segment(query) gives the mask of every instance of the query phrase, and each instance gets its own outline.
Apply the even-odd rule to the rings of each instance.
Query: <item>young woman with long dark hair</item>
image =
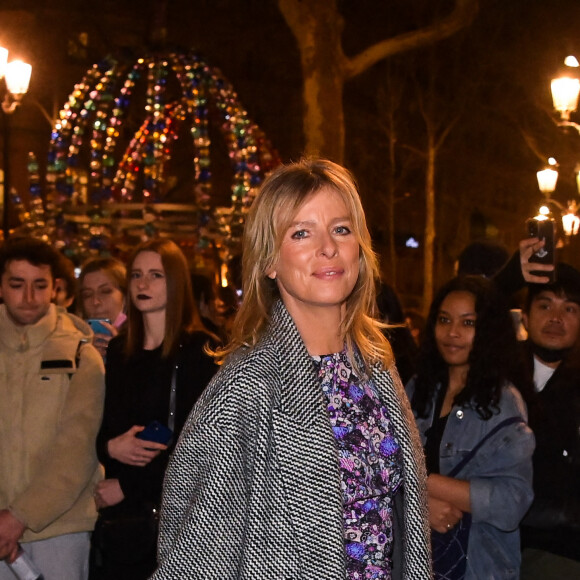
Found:
[[[216,370],[215,362],[204,350],[212,338],[202,325],[192,295],[190,277],[185,256],[174,242],[163,239],[148,242],[138,247],[128,262],[128,318],[125,331],[109,343],[106,362],[106,396],[103,422],[98,438],[98,456],[105,468],[105,479],[96,487],[95,500],[101,514],[95,533],[94,566],[96,577],[111,580],[146,579],[156,566],[156,515],[159,505],[163,478],[170,452],[192,407]],[[174,433],[170,439],[161,437],[168,427]]]
[[[518,578],[520,561],[519,524],[532,501],[532,456],[535,438],[526,423],[527,411],[519,389],[526,390],[522,375],[519,351],[509,311],[491,282],[481,277],[465,276],[450,280],[437,294],[431,306],[418,363],[418,372],[407,388],[426,453],[430,522],[434,532],[434,565],[436,578]],[[451,555],[447,547],[438,547],[460,532],[456,544],[463,543],[463,552],[456,559],[444,557]]]

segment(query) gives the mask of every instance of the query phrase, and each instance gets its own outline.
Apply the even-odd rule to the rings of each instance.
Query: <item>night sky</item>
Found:
[[[438,157],[438,275],[445,277],[461,245],[480,233],[457,225],[459,221],[486,228],[513,250],[526,217],[535,211],[539,195],[534,177],[544,158],[557,154],[561,160],[562,196],[569,196],[573,163],[580,158],[580,138],[564,134],[554,125],[548,83],[566,54],[580,52],[580,3],[575,0],[482,0],[477,18],[472,26],[437,46],[399,55],[346,83],[344,98],[347,141],[345,163],[356,174],[378,248],[387,241],[381,214],[388,154],[385,130],[385,98],[395,87],[402,93],[402,103],[397,110],[399,159],[401,164],[397,209],[401,240],[409,233],[421,237],[423,220],[423,161],[407,152],[424,150],[425,132],[418,110],[417,87],[424,92],[431,71],[435,71],[437,109],[444,124],[456,112],[458,118]],[[300,56],[292,35],[273,0],[173,0],[167,3],[167,46],[196,48],[232,82],[250,115],[266,133],[285,161],[300,157],[303,148]],[[50,1],[36,2],[2,1],[0,43],[34,66],[29,96],[53,116],[88,67],[110,52],[129,56],[145,51],[157,3],[128,0],[118,2]],[[370,43],[411,29],[420,18],[422,0],[352,0],[336,2],[345,19],[343,43],[346,54],[354,55]],[[25,103],[12,121],[13,178],[20,188],[26,188],[26,175],[20,158],[33,148],[41,158],[51,130],[38,107]],[[401,247],[401,264],[416,264],[416,258]],[[410,283],[409,292],[416,292],[418,282]]]

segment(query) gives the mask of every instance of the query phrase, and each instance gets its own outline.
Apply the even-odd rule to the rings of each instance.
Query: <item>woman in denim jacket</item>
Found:
[[[433,531],[450,534],[465,513],[471,514],[471,524],[467,546],[466,568],[459,574],[440,569],[442,564],[434,562],[436,578],[494,579],[518,579],[520,563],[519,524],[533,500],[531,459],[534,448],[534,436],[526,424],[527,412],[521,394],[513,385],[522,388],[517,343],[508,310],[490,282],[483,278],[468,276],[453,279],[439,291],[431,306],[416,375],[406,387],[426,452],[430,519]],[[452,477],[447,476],[486,435],[486,440],[467,463]]]

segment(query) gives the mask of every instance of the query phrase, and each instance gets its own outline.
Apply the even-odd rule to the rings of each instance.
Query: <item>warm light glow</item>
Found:
[[[13,61],[7,64],[5,70],[7,90],[14,95],[21,95],[26,94],[30,81],[32,65],[16,60],[18,61]]]
[[[567,236],[577,235],[580,225],[580,218],[573,213],[569,213],[562,216],[562,222],[564,231]]]
[[[546,168],[542,170],[537,172],[537,176],[538,184],[540,191],[545,194],[552,194],[555,190],[558,177],[558,172],[554,169],[550,168]]]
[[[551,88],[554,108],[561,113],[563,117],[567,117],[569,112],[576,111],[578,104],[578,99],[580,91],[580,80],[576,78],[562,77],[551,81]]]
[[[565,65],[571,67],[579,67],[580,65],[578,61],[575,56],[569,55],[571,56],[567,56],[564,62]]]
[[[546,206],[541,206],[539,209],[539,215],[534,218],[535,219],[539,221],[543,221],[549,218],[547,217],[550,213],[550,209]]]
[[[2,47],[0,47],[0,79],[4,77],[8,56],[8,50]]]
[[[222,263],[221,265],[220,274],[220,280],[221,286],[225,288],[226,287],[228,286],[228,268],[226,263]]]

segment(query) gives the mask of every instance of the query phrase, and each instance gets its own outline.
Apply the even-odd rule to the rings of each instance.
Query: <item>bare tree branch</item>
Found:
[[[448,37],[470,24],[474,20],[479,8],[478,0],[456,0],[455,8],[447,17],[421,29],[396,36],[379,42],[366,49],[354,57],[346,59],[345,68],[345,74],[347,79],[354,77],[363,72],[376,63],[395,54],[419,48]]]

